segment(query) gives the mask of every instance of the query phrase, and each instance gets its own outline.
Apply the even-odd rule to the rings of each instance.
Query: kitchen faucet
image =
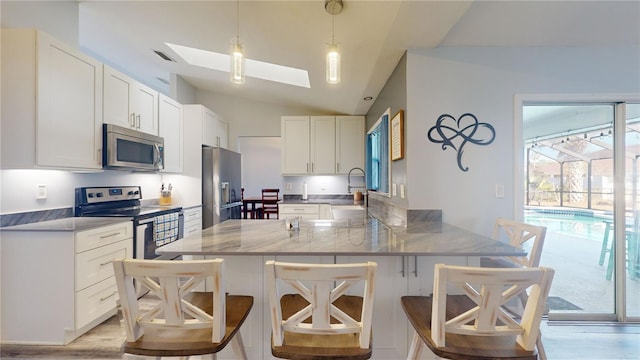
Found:
[[[350,169],[348,173],[348,193],[351,193],[351,189],[354,188],[361,188],[365,190],[365,194],[366,192],[366,175],[365,171],[361,168],[357,167],[353,167],[355,168]],[[351,179],[350,181],[351,173],[355,170],[359,170],[361,171],[363,176],[364,176],[364,185],[360,186],[352,186],[351,183]]]

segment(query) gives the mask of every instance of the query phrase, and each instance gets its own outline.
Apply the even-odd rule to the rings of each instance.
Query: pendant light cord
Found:
[[[332,14],[332,45],[336,44],[335,43],[334,36],[334,24],[335,16],[336,15]]]
[[[238,44],[239,42],[239,4],[240,0],[238,0],[237,3],[237,37],[236,39]]]

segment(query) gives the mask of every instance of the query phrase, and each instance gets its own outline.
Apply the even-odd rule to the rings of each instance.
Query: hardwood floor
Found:
[[[607,324],[564,324],[544,321],[542,326],[543,341],[549,360],[565,360],[584,359],[599,360],[640,359],[640,324],[627,325]],[[1,345],[0,358],[4,360],[21,359],[92,359],[96,360],[113,359],[121,359],[120,346],[124,336],[117,317],[114,316],[67,346],[37,346]]]

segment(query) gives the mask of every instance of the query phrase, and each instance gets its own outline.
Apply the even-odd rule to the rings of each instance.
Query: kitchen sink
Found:
[[[341,220],[345,219],[354,220],[362,220],[366,219],[367,215],[367,211],[365,207],[360,205],[333,205],[332,210],[333,220]]]

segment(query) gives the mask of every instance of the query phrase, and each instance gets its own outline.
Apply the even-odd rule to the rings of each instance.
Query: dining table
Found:
[[[260,208],[257,206],[262,204],[262,198],[260,197],[243,197],[242,201],[243,205],[243,217],[244,219],[248,219],[248,215],[250,215],[250,218],[256,218],[258,209]]]

